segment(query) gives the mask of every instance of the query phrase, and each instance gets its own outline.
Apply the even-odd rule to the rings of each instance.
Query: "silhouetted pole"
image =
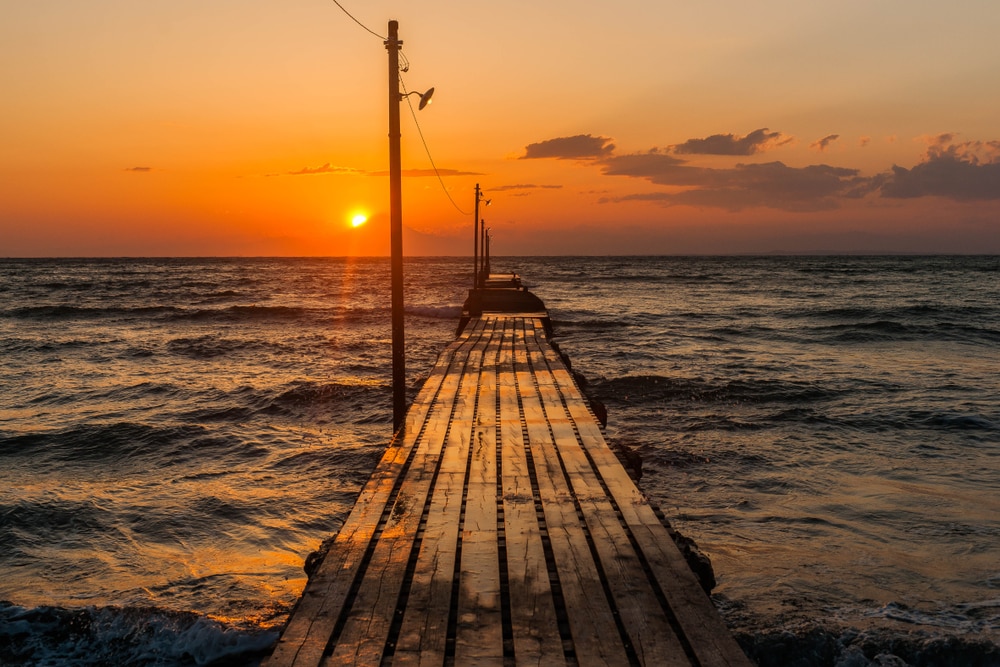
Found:
[[[388,71],[389,89],[389,141],[390,217],[391,282],[393,421],[393,432],[398,432],[405,422],[406,402],[403,298],[402,220],[401,203],[400,110],[399,71],[398,54],[402,43],[398,38],[398,22],[392,19],[388,24],[388,38],[384,43],[389,55]]]
[[[485,277],[488,277],[491,271],[491,236],[488,228],[485,232],[485,251],[484,255],[485,259],[485,266],[484,271]]]
[[[485,287],[486,274],[487,270],[486,263],[486,233],[485,220],[480,220],[480,254],[481,258],[480,285]]]
[[[479,243],[479,205],[481,197],[481,191],[478,182],[475,187],[475,202],[474,225],[474,271],[473,275],[474,281],[474,288],[479,288],[479,255],[478,251]]]

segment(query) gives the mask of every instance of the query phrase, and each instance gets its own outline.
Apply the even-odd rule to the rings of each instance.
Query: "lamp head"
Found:
[[[430,87],[427,91],[420,95],[420,101],[418,106],[418,110],[424,109],[431,101],[432,96],[434,92],[434,87]]]

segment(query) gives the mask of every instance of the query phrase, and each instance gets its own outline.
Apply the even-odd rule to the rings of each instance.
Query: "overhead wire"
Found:
[[[442,188],[446,196],[457,211],[463,215],[471,215],[471,213],[464,210],[455,202],[447,188],[439,171],[434,161],[423,133],[417,118],[416,112],[409,98],[409,94],[403,81],[402,76],[399,76],[400,84],[403,91],[403,95],[406,100],[422,143],[429,161]]]
[[[401,75],[398,80],[403,91],[403,96],[406,100],[428,159],[445,194],[457,211],[463,215],[471,215],[471,213],[464,211],[455,201],[448,190],[434,161],[414,110]],[[387,38],[372,30],[354,16],[337,0],[331,0],[336,6],[355,23],[369,33],[385,42]],[[400,71],[405,73],[409,71],[410,64],[408,59],[400,48],[399,53],[402,59]]]
[[[332,0],[341,10],[346,15],[359,26],[369,33],[386,42],[387,37],[383,36],[369,28],[352,14],[337,0]],[[410,65],[408,59],[401,49],[398,52],[402,60],[401,71],[408,72]]]
[[[366,31],[384,41],[388,38],[372,30],[355,17],[337,0],[332,0],[343,12],[345,14],[358,25]]]

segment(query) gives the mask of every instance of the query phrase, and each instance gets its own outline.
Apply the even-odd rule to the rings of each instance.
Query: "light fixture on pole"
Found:
[[[474,289],[480,287],[480,271],[479,248],[479,203],[484,200],[486,206],[490,206],[491,200],[483,198],[483,193],[478,182],[475,187],[474,233],[474,261],[473,284]]]
[[[423,109],[430,101],[435,89],[431,88],[424,93],[411,93],[401,94],[399,88],[399,51],[403,43],[398,38],[398,22],[392,19],[388,24],[388,38],[383,42],[388,52],[389,116],[390,235],[391,266],[392,360],[393,410],[393,432],[397,433],[405,424],[406,402],[404,329],[401,189],[400,118],[399,107],[403,98],[412,94],[420,95],[419,109]]]
[[[420,93],[417,91],[413,91],[400,95],[400,100],[411,95],[420,95],[420,100],[418,106],[418,110],[423,110],[427,105],[431,103],[431,99],[434,92],[434,87],[430,87],[425,93]]]

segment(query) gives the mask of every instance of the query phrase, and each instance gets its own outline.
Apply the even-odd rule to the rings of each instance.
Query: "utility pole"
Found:
[[[475,187],[475,201],[474,224],[474,271],[473,275],[474,283],[473,288],[479,288],[479,257],[478,253],[479,241],[479,205],[481,197],[480,185],[477,183]]]
[[[484,258],[484,281],[490,275],[491,269],[491,238],[490,229],[486,229],[484,232],[485,241]]]
[[[485,287],[485,281],[487,277],[487,273],[486,238],[487,230],[485,226],[485,220],[480,220],[480,252],[481,260],[480,283],[481,286]]]
[[[398,39],[398,22],[392,19],[388,24],[388,38],[384,43],[388,52],[389,116],[390,229],[391,270],[392,364],[393,410],[393,433],[397,433],[404,425],[406,409],[403,278],[401,194],[400,117],[399,63],[398,54],[403,42]]]

